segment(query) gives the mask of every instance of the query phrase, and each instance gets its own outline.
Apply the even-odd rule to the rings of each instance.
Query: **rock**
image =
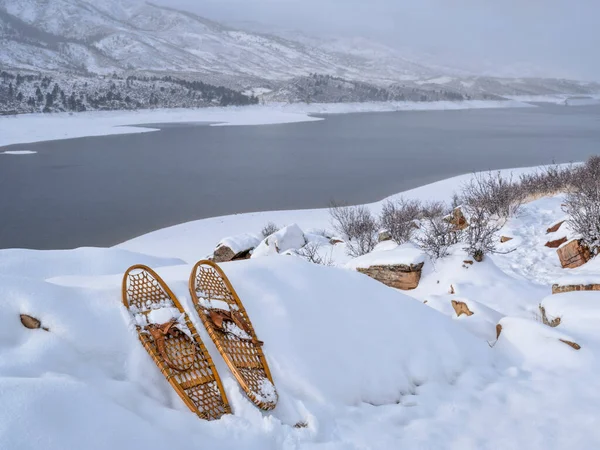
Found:
[[[453,300],[451,302],[454,309],[457,315],[457,317],[459,317],[463,314],[470,316],[474,314],[473,312],[469,310],[469,309],[465,302]]]
[[[473,260],[465,260],[462,262],[466,265],[472,265],[474,264]]]
[[[392,240],[392,237],[389,231],[385,230],[383,230],[379,232],[378,237],[378,242],[383,242]]]
[[[242,234],[236,236],[228,237],[220,241],[213,253],[212,260],[217,263],[233,261],[245,259],[249,259],[251,255],[252,250],[260,243],[260,239],[256,235],[250,234]]]
[[[20,317],[21,322],[23,326],[29,329],[40,329],[40,328],[46,331],[49,331],[49,329],[41,326],[41,321],[29,315],[23,314],[21,314]]]
[[[592,284],[582,285],[584,284],[576,285],[564,285],[554,284],[552,287],[552,294],[556,294],[569,292],[576,291],[600,291],[600,284]]]
[[[257,246],[252,255],[252,258],[274,255],[283,253],[289,250],[296,250],[304,247],[307,243],[304,233],[297,224],[293,224],[283,228],[266,238]]]
[[[555,224],[549,228],[547,230],[547,234],[552,233],[553,233],[559,230],[562,225],[565,221],[564,220]]]
[[[557,327],[561,323],[561,319],[560,317],[556,317],[552,319],[549,319],[546,313],[545,307],[540,304],[539,306],[541,321],[542,319],[542,323],[553,328]]]
[[[564,237],[559,239],[548,241],[545,245],[546,247],[551,248],[558,248],[568,240],[567,237]]]
[[[501,235],[500,242],[503,243],[513,240],[513,238],[512,237],[502,236]]]
[[[580,240],[573,240],[568,243],[558,248],[557,251],[561,264],[563,268],[575,268],[583,265],[591,259],[591,253],[588,247],[583,244]]]
[[[397,289],[406,290],[411,290],[417,287],[421,278],[421,274],[424,263],[416,264],[400,264],[376,265],[366,268],[356,268],[359,272],[367,275],[376,280],[381,282],[386,285]]]
[[[562,342],[568,345],[574,349],[576,350],[580,350],[581,348],[582,347],[578,344],[574,342],[562,339],[558,339]]]
[[[450,224],[454,225],[456,231],[463,230],[469,226],[468,222],[465,217],[460,207],[458,207],[453,210],[452,214],[447,218]]]
[[[484,254],[483,251],[479,250],[476,250],[473,255],[473,259],[477,262],[482,262],[484,258]]]
[[[248,249],[239,253],[236,253],[230,248],[225,245],[221,245],[215,249],[212,260],[217,263],[226,262],[250,258],[252,249]]]

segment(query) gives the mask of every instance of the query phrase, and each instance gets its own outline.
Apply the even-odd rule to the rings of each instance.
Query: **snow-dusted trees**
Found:
[[[220,86],[216,86],[198,81],[181,80],[173,77],[139,77],[131,76],[124,79],[115,74],[110,77],[97,77],[69,76],[58,74],[53,78],[40,75],[22,75],[1,71],[0,76],[0,113],[56,112],[63,111],[109,110],[151,108],[188,107],[243,105],[259,103],[255,96],[247,96],[237,91]]]

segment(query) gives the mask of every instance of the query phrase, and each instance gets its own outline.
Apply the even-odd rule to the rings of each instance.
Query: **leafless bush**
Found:
[[[571,182],[571,189],[566,198],[564,209],[569,216],[568,222],[573,231],[581,236],[584,243],[591,249],[594,254],[598,254],[600,247],[600,156],[592,156],[577,172]]]
[[[450,212],[446,204],[442,202],[436,201],[431,201],[424,204],[422,208],[421,214],[421,218],[426,219],[431,219],[436,217],[445,216]]]
[[[459,243],[460,234],[450,222],[442,217],[434,217],[423,220],[421,232],[415,240],[421,249],[434,260],[448,256],[450,246]]]
[[[415,200],[408,200],[401,198],[395,201],[388,200],[384,204],[380,213],[379,220],[381,227],[388,231],[391,237],[398,245],[409,241],[415,229],[414,221],[418,219],[422,213],[422,207],[419,201]]]
[[[333,228],[347,240],[347,251],[349,255],[355,257],[371,252],[377,243],[377,235],[378,225],[377,221],[366,206],[341,206],[333,203],[329,209]]]
[[[333,234],[327,230],[325,229],[313,229],[309,231],[309,232],[315,235],[321,236],[327,239],[329,239],[333,238]]]
[[[570,191],[574,178],[580,169],[571,165],[564,167],[557,165],[553,165],[532,173],[527,173],[520,176],[519,183],[523,198],[534,198],[547,195],[554,195],[558,193]]]
[[[484,174],[476,174],[471,181],[463,186],[462,193],[460,197],[461,203],[467,207],[484,210],[489,216],[501,219],[506,219],[515,215],[518,211],[522,203],[523,197],[519,184],[514,182],[511,176],[507,178],[502,176],[500,172],[494,173],[490,173]]]
[[[483,260],[484,255],[494,253],[495,254],[498,240],[497,234],[501,228],[501,224],[497,219],[490,217],[489,212],[484,208],[466,208],[466,213],[469,217],[468,221],[469,225],[462,234],[461,239],[466,246],[462,248],[474,259],[479,262]]]
[[[262,237],[266,238],[276,232],[280,229],[277,225],[272,222],[270,222],[265,225],[261,231]]]
[[[452,196],[451,203],[451,208],[454,209],[460,206],[461,204],[461,199],[459,195],[455,192],[454,192]]]
[[[320,244],[313,242],[307,244],[303,247],[301,249],[297,250],[297,254],[312,263],[328,266],[333,266],[333,259],[330,250],[330,254],[326,256],[321,255],[321,250],[322,246]]]

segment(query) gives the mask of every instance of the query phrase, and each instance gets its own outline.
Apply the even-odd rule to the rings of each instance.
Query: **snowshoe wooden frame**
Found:
[[[212,340],[236,379],[250,400],[262,410],[271,410],[275,408],[278,398],[267,362],[261,347],[262,343],[258,339],[245,309],[239,297],[222,269],[214,262],[207,260],[200,260],[194,267],[190,275],[189,284],[190,293],[195,307]],[[252,339],[243,339],[234,334],[225,332],[216,325],[210,315],[210,311],[225,310],[217,307],[209,308],[203,305],[212,301],[220,301],[220,305],[226,304],[229,309],[228,313],[237,312],[245,322],[245,327]],[[264,386],[266,380],[272,387],[271,398],[265,398],[261,393],[261,385]]]
[[[224,414],[232,413],[219,376],[208,352],[197,332],[175,295],[157,273],[145,265],[134,265],[125,272],[122,284],[122,300],[131,315],[138,314],[146,315],[152,310],[149,306],[153,304],[177,308],[182,315],[192,338],[183,332],[173,333],[164,337],[164,345],[171,359],[176,361],[184,370],[172,368],[161,354],[157,347],[157,343],[146,328],[136,323],[136,329],[141,342],[168,381],[190,410],[203,419],[210,420],[218,419]],[[189,353],[190,344],[195,347],[195,352]]]

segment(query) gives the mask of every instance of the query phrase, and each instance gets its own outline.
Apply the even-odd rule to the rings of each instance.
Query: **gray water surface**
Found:
[[[392,194],[451,176],[476,171],[582,160],[600,152],[600,106],[572,107],[548,105],[537,108],[379,113],[328,115],[324,121],[277,125],[221,127],[182,125],[161,127],[161,131],[139,134],[83,138],[4,147],[0,150],[35,150],[35,155],[0,155],[0,248],[19,247],[45,249],[85,246],[109,246],[153,230],[195,219],[252,211],[325,207],[333,199],[339,202],[360,203],[375,201]]]

